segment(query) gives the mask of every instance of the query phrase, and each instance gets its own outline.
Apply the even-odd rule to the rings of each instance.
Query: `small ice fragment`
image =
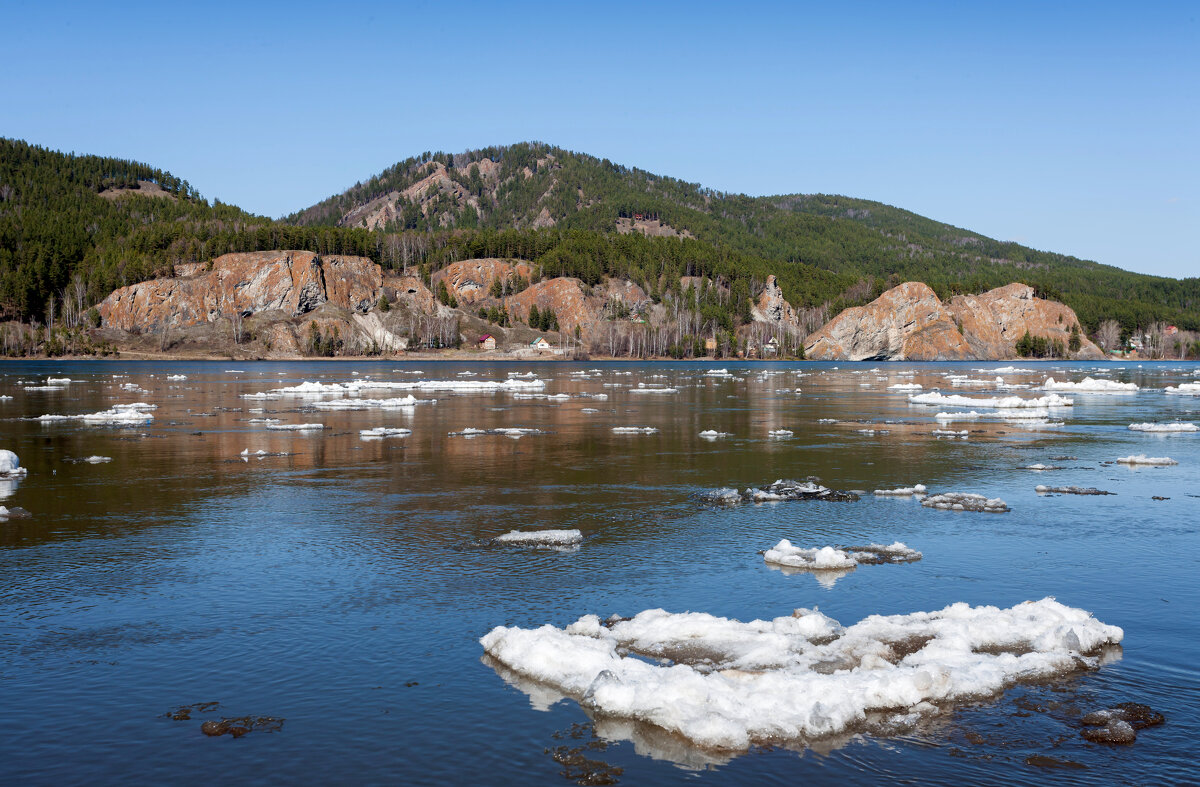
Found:
[[[928,488],[923,484],[916,484],[910,487],[902,487],[889,490],[883,489],[877,489],[872,493],[877,496],[907,496],[922,495],[926,494]]]
[[[1167,422],[1165,423],[1140,423],[1130,424],[1128,429],[1134,431],[1161,433],[1169,433],[1196,432],[1200,430],[1194,423],[1188,422]]]
[[[1144,454],[1141,454],[1118,458],[1116,461],[1121,464],[1134,465],[1164,466],[1177,465],[1177,461],[1168,457],[1149,457]]]
[[[988,498],[983,495],[971,493],[944,493],[926,497],[922,502],[922,506],[945,510],[997,513],[1004,513],[1010,510],[1006,503],[1000,498]]]

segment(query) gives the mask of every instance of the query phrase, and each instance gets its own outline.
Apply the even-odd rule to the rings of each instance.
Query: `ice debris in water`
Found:
[[[927,393],[910,395],[908,399],[910,403],[917,404],[1005,409],[1066,407],[1074,404],[1073,400],[1051,393],[1041,397],[1026,399],[1016,396],[990,398],[986,397],[971,397],[954,394],[948,395],[936,391]]]
[[[170,375],[167,375],[165,379],[169,381],[183,381],[188,379],[188,375],[178,374],[174,374]]]
[[[745,502],[761,503],[766,502],[804,500],[822,500],[842,502],[859,500],[859,496],[851,492],[832,490],[818,483],[816,478],[809,478],[802,482],[780,479],[766,486],[758,488],[747,488],[742,493],[729,487],[702,491],[694,496],[706,505],[735,505]]]
[[[1083,716],[1079,721],[1086,727],[1081,734],[1085,739],[1093,742],[1111,744],[1131,744],[1137,739],[1136,731],[1165,723],[1165,718],[1162,714],[1143,704],[1124,701],[1111,708],[1094,711]]]
[[[897,383],[888,386],[888,390],[906,391],[909,390],[922,390],[923,386],[917,383]]]
[[[1117,463],[1132,465],[1166,466],[1177,465],[1177,461],[1168,457],[1149,457],[1143,454],[1117,458]]]
[[[699,433],[699,437],[710,440],[714,440],[719,438],[731,436],[731,434],[714,430],[704,430]]]
[[[94,413],[74,415],[45,414],[32,420],[47,422],[78,420],[90,425],[136,425],[148,423],[153,420],[153,415],[148,411],[157,409],[157,405],[138,402],[137,403],[121,404],[114,405],[111,409]]]
[[[1163,433],[1186,432],[1196,432],[1200,430],[1194,423],[1188,422],[1167,422],[1165,423],[1137,423],[1128,425],[1128,429],[1134,431]]]
[[[472,427],[468,427],[458,432],[450,432],[448,436],[459,436],[472,437],[484,435],[498,435],[505,436],[516,439],[526,435],[532,435],[543,434],[542,430],[534,428],[524,428],[516,427],[485,429],[481,429]]]
[[[277,423],[266,424],[267,430],[286,431],[316,431],[325,429],[324,424],[318,423],[286,424]]]
[[[792,437],[794,433],[790,430],[784,429],[780,429],[776,430],[772,430],[768,431],[768,436],[776,438],[785,438]]]
[[[1097,489],[1092,487],[1064,486],[1053,487],[1045,485],[1039,485],[1035,487],[1035,492],[1042,494],[1067,494],[1093,496],[1114,495],[1114,493]]]
[[[112,461],[111,457],[94,455],[83,458],[79,461],[92,464],[107,463]]]
[[[638,433],[643,434],[650,434],[657,433],[659,429],[652,427],[638,427],[613,427],[612,432],[620,434],[634,434]]]
[[[1184,382],[1177,386],[1169,386],[1164,389],[1166,394],[1186,395],[1184,394],[1196,395],[1200,395],[1200,382]]]
[[[1048,597],[1004,609],[955,603],[939,611],[888,616],[872,615],[847,628],[816,610],[798,609],[791,616],[745,622],[699,613],[671,613],[658,609],[602,623],[596,615],[587,615],[563,629],[547,625],[534,629],[498,626],[479,640],[486,653],[508,669],[577,699],[582,705],[604,715],[645,722],[681,736],[702,747],[742,751],[757,743],[817,738],[868,725],[871,718],[938,713],[938,705],[993,695],[1021,681],[1036,681],[1100,666],[1100,650],[1123,640],[1122,629],[1101,623],[1085,610],[1070,608]]]
[[[793,546],[788,539],[782,539],[774,546],[763,553],[765,562],[794,568],[813,570],[830,570],[852,568],[858,563],[844,552],[829,546],[818,548],[804,548]]]
[[[965,511],[995,513],[1004,513],[1010,510],[1006,503],[1001,498],[988,498],[984,495],[971,493],[943,493],[926,497],[922,502],[922,506],[944,510]]]
[[[28,474],[26,468],[21,467],[18,455],[10,450],[0,449],[0,478],[7,478],[22,477]]]
[[[371,429],[359,430],[360,438],[365,440],[380,439],[391,437],[404,437],[412,434],[411,430],[405,428],[383,427],[376,427]]]
[[[1022,469],[1034,471],[1048,471],[1061,469],[1060,467],[1052,465],[1047,465],[1043,463],[1035,463],[1021,468]]]
[[[926,486],[922,484],[917,484],[910,487],[902,487],[889,490],[881,489],[874,490],[873,494],[876,496],[905,496],[922,495],[926,494],[927,490]]]
[[[247,398],[268,397],[272,394],[309,396],[334,394],[339,395],[353,394],[365,390],[412,390],[431,391],[440,390],[458,392],[534,390],[544,388],[545,382],[541,380],[506,379],[502,381],[448,380],[426,380],[402,382],[390,381],[377,381],[364,379],[342,383],[325,383],[306,381],[298,385],[275,389],[265,394],[250,394]]]
[[[574,529],[550,529],[538,531],[524,531],[514,530],[491,539],[489,543],[504,545],[513,545],[543,547],[564,547],[582,544],[583,537],[581,531]]]
[[[0,522],[7,521],[11,519],[19,519],[30,518],[30,512],[21,507],[17,507],[9,508],[0,504]]]
[[[644,387],[645,383],[639,383],[639,387],[630,389],[630,393],[647,394],[673,394],[678,392],[678,389],[674,388],[660,387]]]
[[[935,420],[940,421],[971,420],[977,420],[982,416],[979,412],[972,410],[973,411],[952,413],[950,412],[939,412],[934,416]]]
[[[1048,377],[1042,386],[1042,390],[1053,391],[1066,391],[1082,393],[1136,393],[1140,387],[1134,383],[1124,383],[1103,379],[1097,379],[1089,376],[1078,382],[1064,381],[1057,381],[1052,377]]]
[[[316,409],[329,410],[397,409],[408,409],[420,404],[437,403],[435,399],[418,399],[411,395],[386,399],[354,398],[315,402],[311,405]]]

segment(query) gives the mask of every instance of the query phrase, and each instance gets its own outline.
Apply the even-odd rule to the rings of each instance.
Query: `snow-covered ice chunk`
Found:
[[[743,622],[694,612],[674,614],[658,609],[604,623],[591,614],[562,629],[547,625],[534,629],[499,626],[479,640],[486,653],[505,667],[571,697],[601,715],[649,723],[703,747],[742,751],[757,743],[807,739],[836,734],[868,722],[873,716],[932,712],[936,705],[993,695],[1021,681],[1037,681],[1100,666],[1101,649],[1124,639],[1122,629],[1101,623],[1084,610],[1071,608],[1049,598],[1004,609],[955,603],[939,611],[888,616],[872,615],[847,628],[817,611],[802,609],[772,620]],[[673,664],[654,664],[646,659],[669,659]]]
[[[678,392],[678,388],[656,387],[641,387],[645,385],[640,383],[638,388],[629,388],[630,393],[645,394],[673,394]]]
[[[1179,395],[1200,395],[1200,382],[1184,382],[1177,386],[1169,386],[1164,389],[1165,393]]]
[[[537,531],[524,531],[514,530],[491,539],[492,543],[498,544],[543,547],[563,547],[581,544],[583,540],[581,531],[574,529],[549,529]]]
[[[1045,383],[1041,386],[1043,390],[1052,391],[1064,391],[1080,393],[1136,393],[1140,387],[1134,383],[1122,383],[1104,379],[1097,379],[1089,376],[1078,382],[1064,381],[1057,381],[1052,377],[1048,377]]]
[[[972,410],[973,411],[952,413],[953,412],[939,412],[933,417],[940,422],[946,422],[960,420],[977,420],[982,416],[979,412]]]
[[[1177,461],[1168,457],[1149,457],[1144,454],[1140,454],[1117,458],[1117,463],[1132,465],[1165,466],[1178,465]]]
[[[650,434],[657,433],[658,429],[654,427],[641,427],[633,426],[631,427],[613,427],[612,432],[620,434]]]
[[[1116,494],[1092,487],[1066,486],[1053,487],[1044,485],[1039,485],[1035,487],[1035,491],[1040,494],[1068,494],[1090,496],[1103,496]]]
[[[922,390],[923,388],[922,384],[912,383],[897,383],[888,386],[888,390],[906,391],[915,390]]]
[[[857,565],[856,561],[845,553],[830,546],[818,548],[804,548],[793,546],[788,539],[782,539],[773,547],[763,553],[765,562],[794,568],[813,570],[827,570],[853,568]]]
[[[366,440],[380,439],[392,437],[404,437],[412,434],[411,430],[405,428],[383,427],[376,427],[371,429],[359,430],[360,438]]]
[[[266,424],[266,429],[280,431],[319,431],[325,428],[323,424],[318,423],[284,424],[278,423]]]
[[[775,438],[788,438],[794,436],[794,434],[791,430],[783,429],[776,430],[772,430],[768,431],[768,436]]]
[[[1004,409],[1065,407],[1074,405],[1074,400],[1052,393],[1041,397],[1026,399],[1017,396],[999,397],[970,397],[954,394],[948,395],[936,391],[926,393],[909,395],[909,403],[917,404]]]
[[[1193,423],[1189,422],[1167,422],[1163,423],[1137,423],[1128,425],[1128,429],[1134,431],[1161,433],[1172,433],[1195,432],[1200,431],[1200,427]]]
[[[996,513],[1004,513],[1010,510],[1006,503],[1001,498],[988,498],[984,495],[971,493],[943,493],[926,497],[922,502],[922,506],[945,510],[966,511]]]
[[[907,496],[922,495],[926,494],[927,490],[926,486],[922,484],[916,484],[910,487],[902,487],[889,490],[879,489],[874,490],[873,494],[876,496]]]
[[[10,450],[4,449],[0,449],[0,477],[10,478],[11,477],[24,477],[27,473],[27,468],[21,467],[18,455]]]
[[[710,440],[731,436],[731,434],[714,430],[704,430],[699,433],[699,437]]]
[[[92,464],[107,463],[112,461],[111,457],[94,455],[80,459],[79,461]]]
[[[165,379],[169,381],[183,381],[188,379],[188,375],[178,374],[167,375]]]

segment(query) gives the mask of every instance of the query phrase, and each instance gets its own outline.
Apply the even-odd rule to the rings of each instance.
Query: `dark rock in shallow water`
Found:
[[[228,725],[223,722],[215,721],[205,721],[201,726],[201,730],[205,735],[214,737],[224,735],[228,730]]]
[[[1165,723],[1165,718],[1162,714],[1143,704],[1130,702],[1125,702],[1106,709],[1091,712],[1082,717],[1081,722],[1087,726],[1101,726],[1106,725],[1115,720],[1127,722],[1135,729],[1143,729],[1147,727],[1159,725]]]
[[[1088,767],[1081,763],[1070,760],[1061,759],[1045,755],[1034,754],[1025,758],[1025,764],[1046,769],[1085,769]]]
[[[1082,737],[1092,742],[1118,745],[1131,744],[1136,741],[1136,733],[1133,727],[1127,722],[1119,720],[1112,720],[1102,727],[1090,727],[1083,730]]]
[[[1115,493],[1088,487],[1071,486],[1049,487],[1051,486],[1038,485],[1035,489],[1036,492],[1043,494],[1063,494],[1086,495],[1115,495]]]

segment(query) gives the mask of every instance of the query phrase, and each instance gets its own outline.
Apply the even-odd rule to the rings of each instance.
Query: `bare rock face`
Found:
[[[786,301],[774,275],[768,275],[765,287],[751,310],[753,318],[757,321],[773,323],[782,323],[795,324],[797,320],[794,308]]]
[[[1033,288],[1016,282],[978,295],[957,296],[944,305],[927,285],[910,282],[889,290],[867,306],[848,308],[806,340],[806,356],[819,360],[994,360],[1016,358],[1015,344],[1026,333],[1069,344],[1071,327],[1079,324],[1074,311],[1064,304],[1034,297]],[[1081,349],[1072,356],[1078,359],[1097,359],[1105,357],[1099,349],[1081,334]]]
[[[380,267],[365,258],[344,256],[319,256],[311,252],[295,251],[272,251],[224,255],[214,260],[211,269],[204,272],[187,271],[191,276],[157,279],[120,288],[109,295],[98,307],[104,325],[125,330],[153,331],[164,325],[186,327],[246,313],[278,311],[288,316],[300,316],[326,303],[354,311],[366,312],[378,299],[383,280]]]
[[[868,305],[845,310],[807,339],[805,350],[807,357],[817,360],[918,360],[925,361],[964,360],[972,357],[970,348],[954,323],[951,315],[930,287],[922,283],[908,282],[887,291]]]
[[[1069,343],[1071,327],[1079,324],[1078,318],[1071,308],[1062,303],[1034,297],[1033,288],[1024,284],[1014,283],[977,295],[959,295],[951,299],[946,307],[958,322],[974,356],[981,359],[1014,357],[1016,343],[1027,330],[1031,335],[1061,340],[1065,347]],[[1074,358],[1086,360],[1103,359],[1105,354],[1081,333],[1081,346]]]
[[[521,321],[527,321],[530,309],[534,304],[538,306],[539,311],[552,310],[557,317],[561,332],[573,331],[576,326],[586,327],[598,317],[593,304],[589,304],[579,280],[571,278],[555,278],[533,284],[523,291],[505,299],[504,304],[510,316]]]
[[[493,281],[509,279],[514,281],[518,278],[530,279],[534,272],[534,266],[529,263],[494,259],[474,259],[453,263],[442,270],[434,274],[434,282],[445,281],[448,290],[461,306],[469,306],[489,297]]]

